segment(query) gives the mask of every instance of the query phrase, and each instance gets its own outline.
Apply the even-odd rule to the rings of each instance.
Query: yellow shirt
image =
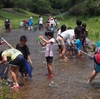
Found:
[[[8,57],[11,57],[11,60],[14,60],[18,55],[22,54],[20,51],[14,48],[10,49],[8,49],[4,51],[3,50],[2,57],[4,55]]]

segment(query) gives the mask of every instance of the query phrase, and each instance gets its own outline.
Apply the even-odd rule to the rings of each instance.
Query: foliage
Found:
[[[59,19],[60,23],[60,26],[59,27],[64,24],[66,24],[67,27],[72,27],[74,29],[76,26],[76,20],[78,19],[82,20],[82,23],[86,23],[87,25],[88,34],[88,38],[95,42],[100,41],[100,35],[99,37],[100,33],[100,28],[99,30],[100,26],[100,17],[99,16],[95,17],[83,16],[76,16],[72,17],[74,16],[67,16],[69,15],[65,16],[67,15],[64,16],[59,18],[60,20]]]
[[[12,95],[12,94],[11,90],[13,90],[8,87],[9,86],[3,85],[3,82],[2,85],[0,82],[0,99],[18,99],[19,95],[17,94]]]
[[[85,15],[91,15],[89,16],[93,15],[91,16],[96,15],[100,15],[100,0],[0,0],[0,5],[1,9],[3,7],[9,8],[7,7],[15,7],[27,10],[35,13],[42,14],[54,14],[56,15],[60,13],[68,11],[69,14],[72,15],[80,15],[78,14]]]

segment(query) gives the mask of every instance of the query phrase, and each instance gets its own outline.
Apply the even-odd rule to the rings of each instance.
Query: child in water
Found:
[[[23,53],[21,54],[23,54],[25,59],[28,60],[31,65],[32,65],[32,61],[30,56],[30,52],[28,46],[26,44],[27,40],[26,35],[25,37],[24,35],[20,37],[20,42],[16,45],[16,49],[17,49]],[[19,71],[20,72],[22,77],[25,78],[27,77],[27,75],[25,67],[23,63],[21,65],[23,66],[20,66]]]
[[[96,45],[95,53],[94,58],[94,69],[91,74],[89,78],[88,79],[87,83],[91,83],[98,73],[100,73],[100,42],[99,40]],[[97,54],[98,52],[99,54]]]
[[[46,30],[45,35],[48,39],[47,41],[43,36],[39,36],[39,38],[43,41],[45,42],[43,42],[39,41],[42,46],[46,46],[45,56],[46,58],[48,71],[48,78],[52,78],[54,76],[52,67],[53,55],[53,47],[55,40],[53,37],[53,33],[52,35],[51,31],[47,31]]]

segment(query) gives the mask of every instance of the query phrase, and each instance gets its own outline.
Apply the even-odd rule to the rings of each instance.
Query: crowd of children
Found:
[[[20,22],[20,28],[27,30],[31,30],[32,31],[33,30],[33,26],[34,22],[32,17],[30,17],[28,21],[28,19],[26,19]]]
[[[19,89],[20,87],[18,81],[18,74],[19,74],[18,72],[22,73],[21,74],[22,79],[23,78],[27,78],[28,77],[26,68],[25,63],[25,58],[31,65],[32,67],[32,61],[30,56],[30,52],[28,47],[26,43],[27,41],[27,40],[26,36],[22,35],[20,38],[20,42],[19,42],[14,49],[8,42],[4,40],[4,41],[9,47],[8,49],[0,52],[0,65],[4,64],[4,63],[9,61],[11,75],[13,82],[12,90],[13,89]],[[0,43],[1,44],[3,44],[3,42]]]
[[[65,63],[67,61],[68,57],[69,56],[73,57],[78,56],[82,56],[82,52],[85,51],[86,51],[85,45],[86,43],[86,38],[88,35],[88,31],[84,22],[83,25],[81,20],[77,20],[76,23],[77,26],[73,29],[70,27],[66,28],[68,27],[66,25],[62,25],[60,29],[58,29],[57,34],[56,41],[58,45],[59,55]],[[28,46],[26,44],[27,40],[26,36],[21,36],[20,39],[19,43],[16,46],[16,50],[15,48],[11,48],[1,52],[0,55],[0,65],[6,62],[8,56],[12,58],[11,59],[10,64],[12,64],[11,67],[10,71],[11,71],[12,78],[14,82],[13,88],[19,88],[18,79],[18,75],[17,70],[19,69],[20,74],[21,72],[22,77],[27,77],[27,75],[24,64],[23,65],[24,58],[29,61],[29,62],[32,66],[32,61],[30,56],[30,52]],[[46,46],[45,56],[46,58],[48,73],[48,78],[50,78],[54,77],[54,75],[52,66],[54,51],[53,53],[53,48],[55,41],[54,36],[54,32],[53,27],[54,29],[56,28],[58,24],[57,19],[50,16],[46,24],[46,28],[45,35],[47,38],[46,40],[45,37],[41,36],[39,36],[39,42],[42,46]],[[33,19],[31,16],[29,20],[25,20],[20,24],[21,28],[22,28],[26,29],[31,30],[33,29]],[[100,70],[99,63],[98,65],[95,61],[95,67],[89,79],[88,78],[88,83],[90,83],[94,78]],[[43,29],[43,20],[42,16],[39,16],[39,30],[42,29]],[[99,47],[97,51],[96,49],[96,53],[99,50],[100,46]]]
[[[58,31],[56,40],[58,44],[59,54],[65,62],[67,58],[67,54],[71,55],[72,56],[76,56],[76,55],[80,57],[85,50],[86,52],[86,47],[85,49],[86,43],[86,38],[88,35],[88,31],[86,27],[86,25],[84,22],[83,25],[81,20],[77,20],[76,23],[77,27],[76,25],[75,29],[70,28],[72,27],[67,28],[66,25],[62,25],[60,29]],[[42,46],[46,45],[46,48],[45,55],[47,63],[48,71],[48,78],[52,78],[54,76],[52,67],[53,55],[53,50],[54,38],[51,31],[47,29],[47,32],[46,30],[45,35],[48,39],[49,40],[44,39],[44,37],[43,36],[39,36],[39,37],[41,40],[39,40],[39,41]],[[100,43],[99,41],[99,46],[96,46],[96,52],[94,52],[99,54],[94,56],[96,57],[92,57],[94,60],[94,69],[89,78],[87,82],[87,83],[91,83],[91,82],[100,71]],[[42,39],[45,42],[43,43],[41,42]],[[99,60],[99,64],[97,63]]]

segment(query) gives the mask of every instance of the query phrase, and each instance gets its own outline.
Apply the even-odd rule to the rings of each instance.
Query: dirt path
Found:
[[[4,33],[3,36],[10,44],[14,47],[19,41],[20,36],[25,35],[26,35],[28,40],[27,43],[28,45],[30,50],[33,63],[33,78],[30,80],[21,80],[20,82],[24,83],[24,86],[21,87],[20,92],[20,98],[18,99],[100,99],[100,79],[99,74],[95,79],[93,85],[89,85],[86,83],[89,76],[93,69],[93,60],[89,60],[91,59],[85,55],[84,55],[79,59],[67,59],[69,60],[65,63],[59,60],[59,56],[57,50],[57,46],[55,42],[54,53],[53,70],[54,70],[55,76],[53,79],[47,79],[46,73],[47,75],[47,69],[45,61],[44,52],[45,48],[40,46],[36,41],[36,38],[40,35],[44,35],[44,32],[42,31],[35,31],[34,33],[32,32],[21,30],[14,30],[10,33]],[[54,83],[53,86],[49,86],[52,81]],[[6,46],[1,49],[3,49],[7,48]]]

